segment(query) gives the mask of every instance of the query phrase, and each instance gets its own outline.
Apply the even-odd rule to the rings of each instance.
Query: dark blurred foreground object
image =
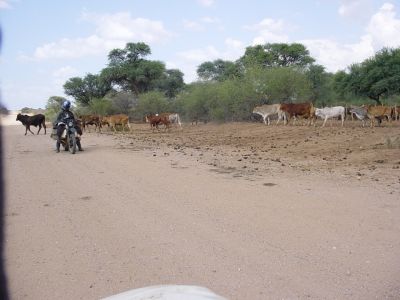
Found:
[[[3,140],[1,122],[0,120],[0,219],[0,276],[0,299],[8,300],[7,283],[4,262],[4,220],[5,194],[5,190],[3,172],[4,172],[3,157]],[[1,102],[0,105],[1,107]]]

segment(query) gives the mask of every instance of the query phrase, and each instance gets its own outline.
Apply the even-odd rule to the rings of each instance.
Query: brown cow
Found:
[[[315,119],[315,109],[312,103],[284,103],[283,105],[282,103],[280,108],[286,116],[286,120],[285,125],[289,123],[289,122],[292,117],[296,119],[297,117],[308,119],[310,120],[309,125],[313,124],[313,122]]]
[[[160,124],[164,124],[165,126],[165,130],[169,129],[170,125],[169,115],[165,114],[157,115],[159,114],[153,115],[155,114],[150,114],[145,117],[147,123],[150,123],[150,126],[153,132],[156,127],[159,131],[158,125]]]
[[[376,118],[379,119],[379,124],[382,119],[386,117],[389,121],[390,122],[391,120],[392,108],[388,106],[380,106],[368,105],[367,108],[367,115],[371,122],[371,125],[369,126],[374,127],[375,125],[375,120]]]
[[[80,118],[83,131],[85,131],[87,126],[90,125],[95,125],[95,132],[98,128],[99,132],[101,132],[101,121],[102,117],[98,115],[81,115]]]
[[[106,124],[114,130],[115,133],[116,131],[116,125],[120,125],[122,127],[122,131],[124,131],[126,126],[130,132],[131,128],[129,121],[129,117],[125,114],[117,114],[115,115],[107,116],[103,117],[101,122],[104,124]]]

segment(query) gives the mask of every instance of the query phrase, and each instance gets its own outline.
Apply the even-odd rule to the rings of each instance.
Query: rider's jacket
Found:
[[[65,123],[70,119],[75,119],[74,115],[71,111],[63,110],[58,114],[58,115],[53,125],[54,125],[55,128],[61,122]]]

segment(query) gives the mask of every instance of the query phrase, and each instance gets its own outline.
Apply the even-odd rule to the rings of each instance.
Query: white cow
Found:
[[[265,105],[257,106],[253,109],[253,113],[261,115],[264,123],[270,125],[270,116],[278,114],[278,120],[276,124],[280,123],[278,122],[283,118],[285,121],[285,115],[280,108],[280,104],[273,104],[271,105]]]
[[[169,114],[169,121],[172,123],[170,124],[175,124],[181,128],[182,127],[180,117],[178,113],[173,113]]]
[[[340,115],[342,122],[342,128],[344,124],[345,110],[346,109],[342,106],[337,106],[335,107],[326,107],[321,109],[317,108],[316,107],[315,114],[318,117],[320,117],[325,120],[324,121],[322,127],[324,127],[326,123],[326,121],[330,118],[339,117]],[[332,127],[332,122],[331,125]]]
[[[362,121],[362,127],[366,126],[365,125],[366,120],[368,119],[367,113],[367,109],[364,107],[354,107],[350,109],[350,113],[354,114],[358,119]]]

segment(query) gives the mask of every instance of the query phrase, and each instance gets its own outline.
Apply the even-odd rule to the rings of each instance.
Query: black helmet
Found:
[[[69,110],[71,105],[71,102],[69,100],[65,100],[62,104],[62,109],[65,110]]]

